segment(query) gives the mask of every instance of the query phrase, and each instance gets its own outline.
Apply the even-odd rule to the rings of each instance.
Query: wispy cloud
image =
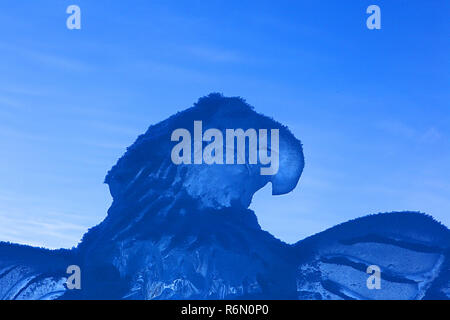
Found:
[[[17,216],[11,213],[0,212],[0,218],[2,222],[0,225],[0,241],[7,241],[33,245],[38,246],[45,246],[51,248],[58,248],[62,247],[69,248],[76,245],[89,226],[82,224],[77,224],[43,216],[36,218],[31,215],[29,217]]]
[[[48,94],[53,92],[54,91],[54,87],[52,91],[48,88],[45,88],[41,86],[37,86],[35,85],[32,87],[21,84],[22,85],[15,85],[10,83],[2,82],[0,86],[0,92],[3,92],[10,95],[17,96],[31,96],[29,97],[43,96],[48,95]]]
[[[16,108],[21,108],[25,105],[19,100],[14,98],[12,98],[6,95],[1,95],[0,93],[0,106]]]
[[[92,69],[92,67],[86,63],[79,60],[64,56],[60,55],[51,54],[47,52],[43,51],[39,51],[28,48],[18,46],[0,42],[0,49],[4,51],[8,51],[14,54],[14,55],[18,55],[36,64],[41,65],[48,67],[70,71],[74,71],[81,72],[88,71]]]
[[[217,77],[200,70],[171,63],[168,63],[147,59],[138,60],[128,61],[119,67],[118,71],[127,73],[128,74],[132,72],[138,72],[148,78],[156,78],[160,81],[167,80],[171,82],[176,81],[189,82],[193,81],[201,83],[215,81]]]
[[[439,129],[435,127],[421,128],[415,128],[412,126],[400,121],[394,121],[391,120],[379,122],[376,126],[380,129],[393,136],[394,136],[406,139],[413,139],[421,143],[433,143],[441,139],[442,133]]]
[[[46,53],[34,52],[29,52],[24,54],[36,62],[42,64],[52,67],[69,71],[73,71],[82,72],[88,71],[92,68],[85,63],[74,59],[73,59]]]
[[[2,136],[16,139],[20,139],[38,142],[46,142],[55,141],[56,139],[41,134],[29,132],[24,130],[20,130],[13,128],[5,126],[0,125],[0,136]]]
[[[420,142],[427,143],[433,143],[441,139],[442,135],[442,134],[439,130],[434,127],[432,127],[422,134],[420,138]]]
[[[218,49],[210,47],[202,46],[188,46],[183,49],[190,54],[201,59],[206,60],[210,62],[219,62],[223,63],[228,62],[242,62],[244,59],[238,52],[224,49]]]
[[[118,124],[99,121],[87,121],[86,123],[89,127],[94,128],[100,131],[110,133],[115,133],[123,135],[129,137],[135,137],[142,133],[139,128],[128,127],[123,125]]]
[[[408,125],[402,122],[394,120],[387,120],[381,122],[377,125],[380,129],[392,135],[399,136],[403,138],[413,138],[415,137],[417,133],[415,129]]]
[[[84,140],[80,140],[79,143],[84,145],[87,146],[98,148],[106,149],[121,150],[125,151],[127,146],[131,143],[118,143],[114,141],[109,141],[111,142],[105,141],[98,141]]]

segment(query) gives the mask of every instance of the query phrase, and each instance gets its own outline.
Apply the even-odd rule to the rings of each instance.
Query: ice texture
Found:
[[[368,216],[347,222],[290,245],[275,238],[259,226],[255,213],[248,208],[255,192],[271,182],[273,195],[288,193],[296,187],[304,167],[302,145],[285,126],[256,112],[241,98],[228,98],[218,94],[211,94],[201,99],[192,107],[152,126],[132,144],[107,175],[105,181],[109,186],[113,202],[104,221],[87,232],[78,246],[71,250],[49,250],[0,242],[0,299],[368,299],[449,299],[450,234],[449,229],[425,214],[413,212],[394,212]],[[202,121],[204,131],[210,128],[224,129],[278,129],[280,137],[279,170],[274,176],[260,174],[261,164],[207,165],[174,164],[170,157],[172,147],[171,134],[177,128],[192,129],[193,121]],[[79,265],[82,271],[82,290],[68,290],[65,282],[67,278],[66,269],[68,265]],[[371,290],[366,287],[368,265],[378,265],[381,270],[381,290]]]
[[[230,207],[234,201],[240,204],[244,207],[248,207],[255,192],[270,182],[272,186],[272,193],[277,195],[288,193],[296,187],[304,166],[304,158],[301,144],[285,126],[263,115],[257,113],[242,98],[226,98],[219,94],[212,94],[201,99],[192,107],[150,127],[147,132],[139,137],[107,175],[106,182],[110,187],[111,194],[115,200],[127,195],[129,191],[145,193],[150,187],[148,183],[161,184],[161,188],[151,188],[161,192],[169,189],[174,192],[182,191],[187,193],[190,197],[200,202],[207,208]],[[213,128],[225,133],[226,129],[256,129],[279,129],[279,171],[273,176],[260,174],[261,164],[238,164],[230,165],[204,164],[198,165],[173,164],[170,157],[171,151],[175,143],[171,141],[171,135],[174,130],[181,128],[185,128],[192,131],[194,121],[202,121],[203,131]]]

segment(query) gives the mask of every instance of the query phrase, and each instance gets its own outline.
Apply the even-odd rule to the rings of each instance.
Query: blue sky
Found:
[[[229,96],[242,96],[259,111],[287,125],[304,144],[306,166],[297,190],[287,195],[271,197],[269,185],[255,195],[251,208],[256,210],[261,226],[283,240],[293,242],[344,221],[371,213],[399,210],[423,211],[450,226],[450,148],[449,33],[448,18],[450,6],[448,1],[244,1],[85,1],[19,1],[7,0],[0,3],[0,240],[57,248],[75,246],[87,228],[101,222],[112,200],[103,177],[129,145],[148,127],[189,106],[200,97],[214,91]],[[81,6],[82,30],[67,30],[65,9],[72,4]],[[366,29],[366,7],[375,3],[381,7],[382,30]]]

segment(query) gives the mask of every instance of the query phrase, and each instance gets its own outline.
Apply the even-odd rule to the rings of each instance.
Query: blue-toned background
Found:
[[[270,197],[270,186],[256,194],[252,205],[263,228],[285,241],[293,242],[349,219],[380,211],[413,210],[425,212],[450,226],[450,122],[448,1],[247,1],[243,3],[236,1],[40,1],[10,0],[0,2],[0,240],[51,247],[73,247],[87,228],[103,220],[111,201],[107,186],[102,184],[105,174],[133,141],[148,127],[189,106],[200,97],[211,92],[221,92],[227,96],[243,96],[257,110],[287,125],[304,144],[306,166],[298,187],[292,194]],[[71,4],[80,5],[82,14],[82,30],[66,29],[66,7]],[[381,7],[382,30],[366,29],[366,7],[374,3]]]

